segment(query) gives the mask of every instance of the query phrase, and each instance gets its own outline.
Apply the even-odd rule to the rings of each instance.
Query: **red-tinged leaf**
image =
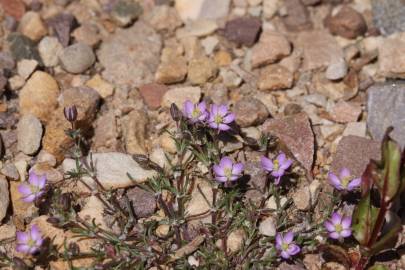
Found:
[[[356,239],[362,246],[366,246],[369,241],[376,222],[377,217],[379,212],[379,208],[374,207],[371,203],[371,197],[370,192],[361,199],[359,203],[356,207],[352,216],[353,222],[352,228],[353,230],[353,234]]]
[[[400,176],[401,184],[398,195],[405,191],[405,148],[402,153],[401,163],[401,167]]]
[[[377,166],[378,168],[376,161],[372,160],[371,159],[369,163],[366,168],[366,169],[363,174],[362,177],[361,187],[362,197],[366,196],[366,194],[368,194],[372,188],[375,181],[378,176],[377,173]]]
[[[13,17],[17,20],[20,20],[23,15],[24,15],[25,11],[25,7],[24,3],[20,0],[0,0],[0,4],[1,4],[6,14]]]
[[[392,218],[390,223],[385,225],[389,227],[388,228],[384,228],[385,234],[372,246],[371,246],[369,251],[368,252],[370,256],[374,255],[386,249],[388,249],[394,247],[397,241],[396,240],[398,237],[402,229],[401,220],[395,213],[391,212],[391,216]]]

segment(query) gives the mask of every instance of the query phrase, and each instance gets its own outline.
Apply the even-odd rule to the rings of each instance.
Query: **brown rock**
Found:
[[[372,159],[379,160],[381,155],[380,150],[380,143],[372,140],[361,137],[353,136],[349,135],[342,138],[337,147],[337,150],[333,157],[333,161],[331,165],[331,171],[335,173],[339,173],[342,168],[348,168],[353,176],[360,177],[363,173],[371,158]]]
[[[52,112],[57,105],[57,100],[59,93],[59,88],[57,83],[53,77],[46,73],[41,71],[36,71],[27,82],[26,84],[20,92],[20,102],[20,109],[22,114],[32,114],[39,118],[40,120],[45,122],[49,120],[52,114]]]
[[[98,117],[95,124],[95,128],[92,147],[98,151],[96,152],[109,152],[118,150],[118,132],[115,114],[113,111],[108,111],[107,113]]]
[[[392,78],[400,78],[405,79],[405,34],[398,37],[391,37],[384,40],[379,47],[378,51],[379,51],[378,59],[379,63],[379,73],[384,76]]]
[[[226,242],[227,246],[229,252],[234,253],[238,252],[242,247],[246,238],[246,234],[244,230],[242,229],[238,229],[233,231],[232,231],[229,235]]]
[[[293,74],[285,67],[278,64],[275,64],[267,66],[260,71],[260,76],[258,82],[258,88],[261,90],[274,90],[287,89],[292,87],[293,83]]]
[[[236,123],[242,127],[246,127],[261,124],[265,121],[269,114],[269,113],[266,107],[262,102],[257,99],[249,97],[245,97],[240,100],[236,103],[234,107],[234,111],[236,115]]]
[[[224,32],[224,36],[229,40],[238,44],[239,45],[252,46],[258,39],[261,28],[261,22],[258,18],[244,17],[240,17],[242,18],[237,18],[227,22],[225,26]]]
[[[20,32],[34,41],[38,41],[48,33],[47,29],[38,13],[32,11],[26,12],[22,18],[18,27],[18,31]]]
[[[346,80],[337,82],[335,81],[331,81],[326,78],[324,73],[318,73],[313,76],[313,89],[318,93],[333,100],[337,101],[342,99],[344,100],[348,100],[354,97],[358,92],[358,84],[357,77],[354,78],[353,83],[347,83]],[[358,76],[355,73],[354,76]],[[350,72],[349,74],[348,76],[350,76]]]
[[[289,42],[285,37],[285,36],[280,33],[273,31],[265,31],[261,36],[259,41],[252,49],[252,58],[251,62],[253,68],[268,64],[273,63],[281,59],[286,56],[288,56],[291,52],[291,46]]]
[[[146,135],[147,131],[148,117],[145,111],[141,110],[133,110],[121,120],[122,122],[121,126],[123,130],[123,139],[125,143],[125,147],[128,154],[146,154]]]
[[[312,28],[312,23],[310,18],[309,13],[306,7],[301,1],[302,0],[285,0],[284,5],[287,11],[287,16],[283,18],[283,20],[288,30],[292,31],[296,31],[307,30]]]
[[[88,81],[87,81],[85,85],[95,90],[99,93],[102,98],[106,98],[110,96],[114,93],[114,86],[109,83],[102,78],[99,74],[97,74],[93,77]]]
[[[270,119],[265,122],[262,127],[262,131],[277,136],[285,145],[289,149],[298,162],[299,161],[306,170],[311,171],[314,157],[314,136],[308,116],[304,113],[301,113],[280,119]]]
[[[258,190],[264,190],[266,185],[267,173],[263,171],[260,162],[247,161],[245,165],[244,173],[249,177],[249,180],[248,184],[250,188],[246,193],[245,195],[246,199],[253,201],[251,202],[259,203],[261,200],[263,195],[261,191]]]
[[[0,176],[0,220],[0,224],[4,217],[6,216],[10,201],[9,197],[9,187],[7,179],[3,176]]]
[[[148,84],[142,85],[139,89],[140,93],[145,103],[148,107],[149,108],[154,110],[158,109],[161,105],[162,100],[163,96],[168,90],[167,86],[163,85],[164,84],[150,83],[152,84]]]
[[[25,11],[25,7],[24,3],[20,0],[0,0],[0,3],[6,14],[7,14],[13,17],[18,20],[24,15]]]
[[[341,36],[349,39],[353,39],[357,37],[365,34],[367,30],[367,26],[366,22],[361,14],[349,6],[345,6],[340,9],[338,13],[333,16],[325,18],[325,24],[329,29],[332,34]]]
[[[60,98],[60,108],[53,113],[52,117],[47,126],[43,140],[43,149],[55,156],[59,162],[63,159],[66,152],[72,145],[72,140],[64,133],[70,126],[69,122],[64,118],[63,109],[65,107],[75,105],[78,111],[77,124],[77,128],[81,128],[82,135],[87,136],[91,126],[92,122],[96,115],[100,98],[99,94],[94,89],[83,86],[68,89],[63,92]]]
[[[216,64],[214,61],[207,57],[203,57],[195,59],[194,59],[189,62],[188,71],[188,78],[192,84],[197,85],[202,84],[212,79],[217,75],[218,69]]]
[[[13,211],[13,219],[14,223],[19,230],[24,230],[25,228],[25,221],[32,217],[36,212],[37,212],[38,208],[36,208],[34,204],[30,203],[25,203],[22,199],[22,194],[18,191],[18,187],[21,183],[19,182],[11,181],[9,182],[10,188],[10,193],[11,203]]]
[[[331,111],[331,115],[334,121],[341,123],[343,123],[356,122],[360,115],[362,111],[360,104],[351,102],[339,101],[332,109]]]
[[[89,23],[85,23],[73,31],[72,35],[77,41],[78,42],[86,44],[91,47],[94,47],[100,42],[101,38],[101,34],[99,28],[96,24]]]
[[[316,69],[326,67],[340,59],[344,57],[342,48],[339,45],[333,36],[331,36],[328,32],[320,30],[315,30],[317,31],[301,32],[298,35],[297,40],[295,45],[299,48],[303,48],[303,70],[309,70]]]
[[[129,189],[126,194],[131,203],[132,206],[137,217],[138,218],[143,218],[147,217],[151,215],[155,212],[156,208],[156,202],[154,194],[150,192],[144,190],[138,187],[134,187],[134,188]]]
[[[159,83],[170,84],[183,81],[187,73],[187,62],[184,56],[180,55],[172,48],[166,48],[162,51],[161,62],[158,68],[155,75],[155,80]]]

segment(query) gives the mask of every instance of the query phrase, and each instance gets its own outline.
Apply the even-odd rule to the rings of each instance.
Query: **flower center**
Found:
[[[215,123],[217,124],[221,124],[223,121],[223,119],[221,115],[217,114],[214,119]]]
[[[336,224],[335,226],[335,230],[338,234],[339,233],[343,231],[343,228],[341,224]]]
[[[36,244],[36,242],[31,238],[27,241],[27,245],[30,247],[34,247]]]
[[[289,244],[285,243],[284,242],[281,246],[282,250],[287,251],[289,247]]]
[[[350,176],[349,176],[342,178],[341,181],[342,186],[346,188],[350,182],[352,177]]]
[[[40,191],[39,187],[31,185],[29,187],[31,191],[32,194],[35,194],[39,192]]]
[[[273,165],[273,170],[277,171],[279,168],[279,162],[276,158],[276,160],[274,160]]]
[[[224,171],[225,176],[229,179],[230,177],[231,179],[232,173],[232,168],[225,168]]]
[[[195,118],[199,117],[201,113],[200,109],[199,108],[195,108],[192,112],[192,117]]]

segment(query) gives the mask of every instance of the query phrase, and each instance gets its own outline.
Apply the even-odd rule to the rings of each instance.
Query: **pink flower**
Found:
[[[331,172],[329,172],[328,176],[330,184],[333,186],[338,190],[346,190],[351,191],[356,188],[360,186],[361,182],[361,178],[355,178],[351,175],[350,171],[346,168],[342,168],[340,172],[339,177],[334,174]]]
[[[271,175],[276,178],[275,183],[277,186],[279,183],[281,178],[285,173],[285,172],[292,164],[292,160],[288,159],[287,159],[285,154],[281,152],[277,157],[276,159],[272,160],[264,156],[261,157],[261,164],[264,170],[271,172]]]
[[[225,105],[219,105],[212,104],[211,107],[209,116],[208,123],[211,128],[217,129],[222,131],[226,131],[230,129],[230,127],[228,124],[232,123],[235,119],[235,115],[229,111],[228,107]]]
[[[23,195],[22,200],[25,202],[29,203],[34,201],[41,196],[44,192],[44,188],[46,184],[46,175],[39,176],[32,171],[31,171],[29,175],[28,183],[23,183],[18,186],[18,191]]]
[[[202,122],[206,120],[208,116],[208,112],[206,108],[206,105],[204,101],[199,103],[200,104],[193,104],[191,101],[187,100],[184,104],[183,113],[185,117],[189,119],[191,123]]]
[[[225,182],[234,181],[241,177],[244,166],[242,163],[233,163],[231,159],[228,157],[223,157],[220,161],[218,165],[214,165],[213,168],[215,174],[215,178],[217,181],[225,183]]]
[[[28,254],[32,254],[38,251],[43,242],[42,236],[37,226],[33,224],[30,231],[24,232],[17,232],[16,235],[16,243],[17,241],[16,250],[19,252]]]
[[[301,249],[300,248],[300,247],[293,242],[294,235],[293,232],[288,232],[285,234],[277,233],[276,236],[276,248],[280,253],[282,258],[287,259],[299,253]]]
[[[349,217],[343,216],[336,212],[335,211],[332,215],[331,219],[325,221],[324,225],[327,230],[329,233],[329,237],[335,239],[339,239],[349,237],[351,234],[351,224],[352,220],[351,217]]]

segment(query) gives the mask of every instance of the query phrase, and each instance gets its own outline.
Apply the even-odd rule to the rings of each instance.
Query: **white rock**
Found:
[[[310,192],[309,187],[305,186],[303,187],[302,187],[295,192],[293,196],[293,201],[295,205],[299,210],[303,210],[304,211],[309,209],[311,205],[311,196]]]
[[[270,236],[271,237],[276,235],[276,231],[275,220],[272,218],[274,217],[268,217],[260,223],[259,228],[260,233],[266,236]]]
[[[107,189],[113,189],[129,187],[134,185],[134,183],[141,183],[154,176],[157,174],[155,171],[143,169],[131,156],[123,153],[113,152],[107,153],[96,153],[92,155],[92,157],[95,168],[97,178],[102,185]],[[62,165],[65,173],[76,169],[76,165],[74,159],[65,159]],[[83,180],[92,187],[96,188],[96,184],[91,177],[83,177]],[[87,162],[90,163],[90,156],[87,157]],[[128,173],[132,177],[134,181],[129,178]]]
[[[187,37],[193,36],[197,37],[201,37],[209,35],[216,31],[218,28],[218,26],[216,22],[212,20],[204,19],[199,19],[197,20],[191,21],[190,23],[186,24],[185,28],[181,28],[176,32],[176,36],[179,40],[180,39]]]
[[[273,17],[281,6],[280,0],[263,0],[263,14],[266,19],[269,19]]]
[[[26,114],[21,117],[18,123],[17,128],[17,138],[18,142],[17,145],[17,149],[28,155],[32,155],[36,153],[40,146],[43,133],[43,129],[41,123],[38,118],[30,114]]]
[[[224,17],[229,13],[230,0],[192,0],[194,1],[186,0],[175,0],[175,7],[181,19],[185,22],[190,20],[194,20],[203,18],[210,19],[216,19]]]
[[[271,210],[277,210],[277,206],[274,196],[272,196],[267,200],[266,204],[266,208],[270,209]],[[285,197],[281,197],[280,200],[280,207],[283,207],[287,202],[287,198]]]
[[[165,93],[162,99],[162,106],[168,108],[170,108],[171,104],[174,103],[180,108],[182,108],[185,101],[189,100],[194,103],[198,102],[201,96],[201,88],[199,87],[177,87],[179,88],[175,88],[171,89]]]
[[[218,38],[217,38],[214,36],[210,36],[205,38],[201,41],[202,46],[203,46],[205,51],[207,55],[211,55],[216,48],[219,42]]]
[[[304,96],[304,100],[309,103],[322,107],[326,107],[327,104],[327,100],[325,96],[318,94],[309,94],[311,95],[306,95]]]
[[[0,222],[2,221],[5,216],[6,216],[10,200],[9,197],[9,186],[7,181],[5,177],[1,175],[0,180]]]
[[[36,60],[32,59],[23,59],[17,63],[17,71],[20,76],[26,80],[35,70],[38,65],[38,63]]]
[[[53,67],[57,65],[59,60],[58,57],[62,50],[63,52],[63,47],[56,37],[48,37],[48,36],[43,38],[40,42],[38,46],[38,50],[41,58],[43,62],[46,67]]]
[[[92,195],[79,213],[78,212],[79,217],[86,221],[90,223],[94,220],[95,224],[97,224],[101,228],[105,230],[109,230],[103,217],[104,210],[104,206],[102,202],[96,196]]]
[[[366,131],[367,127],[366,122],[351,122],[349,123],[348,123],[343,133],[343,136],[347,136],[352,135],[362,137],[366,137]]]
[[[229,235],[226,242],[227,244],[228,251],[234,253],[240,250],[246,237],[246,234],[243,229],[238,229],[233,231],[229,234]]]
[[[342,58],[341,58],[336,61],[332,63],[328,66],[325,74],[327,79],[332,80],[338,80],[344,78],[344,77],[347,73],[348,69],[348,67],[344,59]]]
[[[316,180],[313,180],[310,185],[309,188],[309,189],[311,196],[311,205],[314,206],[316,205],[320,191],[321,187],[321,185],[320,181]]]

